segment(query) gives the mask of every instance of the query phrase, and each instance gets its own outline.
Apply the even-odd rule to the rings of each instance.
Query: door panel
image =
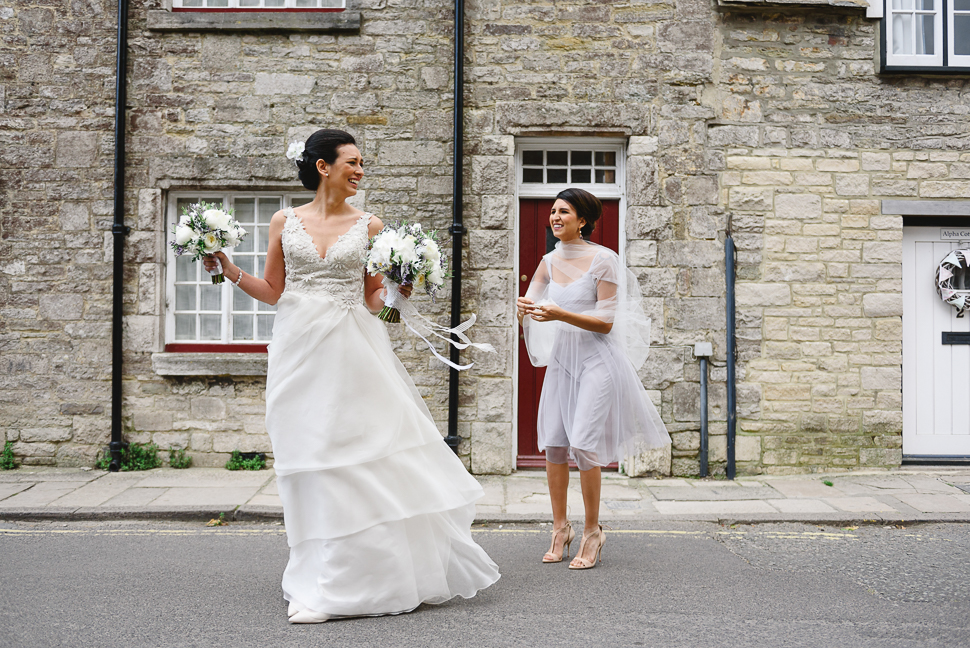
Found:
[[[518,347],[518,414],[517,418],[518,442],[517,467],[545,467],[544,453],[538,452],[536,426],[538,407],[545,368],[534,368],[529,360],[520,328]],[[544,254],[553,249],[557,240],[552,234],[548,221],[554,199],[520,199],[519,287],[518,296],[524,296],[527,290],[533,274]],[[619,228],[619,202],[615,200],[603,201],[603,215],[597,223],[590,240],[618,252]]]
[[[940,240],[941,227],[904,227],[903,240],[903,454],[909,456],[970,456],[970,419],[965,406],[970,399],[970,345],[942,345],[942,332],[970,332],[970,317],[958,318],[956,309],[940,300],[935,288],[935,273],[939,263],[950,250],[969,246],[966,242]]]

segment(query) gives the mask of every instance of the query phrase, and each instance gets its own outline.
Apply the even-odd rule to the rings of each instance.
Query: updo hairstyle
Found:
[[[578,218],[585,220],[585,224],[580,230],[581,238],[588,239],[594,230],[596,221],[602,216],[602,202],[592,194],[584,190],[576,188],[569,188],[560,192],[556,197],[570,204],[576,211]]]
[[[320,129],[315,132],[306,140],[304,151],[301,158],[297,159],[298,175],[301,182],[305,188],[311,191],[316,191],[320,182],[320,174],[316,166],[317,160],[322,159],[328,164],[333,164],[338,158],[338,147],[349,144],[356,145],[354,137],[347,132],[335,129]]]

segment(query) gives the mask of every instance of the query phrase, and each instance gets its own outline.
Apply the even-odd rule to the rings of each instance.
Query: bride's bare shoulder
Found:
[[[375,215],[370,214],[370,218],[369,222],[368,231],[369,236],[373,237],[383,229],[384,225],[381,219]]]

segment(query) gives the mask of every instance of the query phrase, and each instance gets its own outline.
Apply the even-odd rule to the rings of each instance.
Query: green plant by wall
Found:
[[[251,458],[243,458],[242,454],[238,450],[234,450],[230,459],[225,466],[227,470],[260,470],[266,466],[265,454],[257,453]]]
[[[10,441],[6,441],[2,453],[0,453],[0,469],[5,470],[10,470],[16,468],[13,451],[13,443]]]
[[[136,471],[149,470],[161,466],[162,462],[158,454],[158,447],[154,444],[132,444],[122,446],[120,471]],[[106,449],[96,462],[97,469],[108,470],[111,462],[111,453]]]
[[[185,469],[190,467],[192,463],[192,457],[186,454],[184,449],[177,449],[173,447],[170,447],[169,454],[169,467],[176,469]]]

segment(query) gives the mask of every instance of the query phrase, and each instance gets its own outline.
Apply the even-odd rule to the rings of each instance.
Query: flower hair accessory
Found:
[[[286,157],[296,162],[302,161],[305,145],[303,142],[292,142],[289,146],[286,152]]]

